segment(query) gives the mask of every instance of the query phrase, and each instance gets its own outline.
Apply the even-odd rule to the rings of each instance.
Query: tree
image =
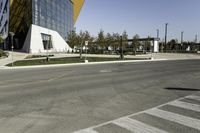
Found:
[[[105,39],[104,30],[103,32],[102,28],[98,34],[97,41],[96,41],[98,45],[98,47],[99,45],[102,50],[105,48]]]
[[[117,33],[113,33],[112,37],[113,39],[113,41],[112,46],[114,51],[117,52],[115,51],[119,48],[120,44],[120,39],[121,39],[119,34]]]
[[[126,31],[124,31],[122,35],[123,43],[123,48],[127,48],[128,46],[128,35]]]
[[[143,51],[148,52],[146,51],[151,51],[151,43],[150,38],[152,37],[148,36],[147,40],[145,40],[144,44]]]
[[[169,49],[170,50],[175,50],[176,48],[177,43],[178,45],[178,40],[177,39],[173,39],[169,41],[171,42],[168,43],[169,47],[168,45]]]
[[[75,30],[71,31],[68,35],[68,43],[71,48],[75,48],[73,47],[76,46],[78,44],[77,35]]]
[[[114,44],[114,39],[112,35],[109,33],[107,33],[105,38],[106,42],[106,47],[109,48],[107,47],[112,46],[113,42]]]
[[[134,55],[136,55],[136,52],[140,45],[139,38],[140,38],[138,34],[136,34],[133,38],[132,45],[133,49],[134,53],[133,51]]]

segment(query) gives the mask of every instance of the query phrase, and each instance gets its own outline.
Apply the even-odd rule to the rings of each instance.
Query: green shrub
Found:
[[[8,57],[8,53],[3,51],[3,50],[0,49],[0,57]]]

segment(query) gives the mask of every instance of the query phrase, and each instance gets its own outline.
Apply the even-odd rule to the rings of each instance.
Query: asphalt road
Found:
[[[200,132],[200,129],[194,127],[200,125],[200,112],[198,112],[200,101],[197,97],[196,99],[185,98],[181,99],[182,103],[195,104],[196,108],[186,109],[180,108],[176,106],[164,105],[168,102],[172,101],[179,102],[178,106],[182,105],[178,99],[187,96],[200,96],[199,92],[200,88],[200,60],[185,60],[181,61],[167,61],[151,62],[129,63],[95,65],[43,68],[26,69],[0,70],[0,133],[69,133],[97,125],[94,130],[92,127],[90,133],[95,132],[116,133],[120,132],[123,133],[130,132],[134,128],[128,124],[140,122],[154,131],[154,129],[161,129],[158,131],[177,132],[183,133],[194,132]],[[191,120],[195,121],[196,125],[187,125],[172,119],[177,117],[172,114],[168,114],[171,118],[163,118],[162,112],[157,112],[161,110],[169,111],[181,115],[187,116],[189,124]],[[151,108],[155,109],[136,115],[132,116],[127,120],[126,116],[150,109]],[[125,120],[118,121],[117,118],[126,118]],[[162,114],[162,118],[154,115]],[[160,105],[164,106],[156,107]],[[106,123],[110,121],[112,123]]]

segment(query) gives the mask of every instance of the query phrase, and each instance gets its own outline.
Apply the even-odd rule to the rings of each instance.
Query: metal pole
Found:
[[[157,40],[159,37],[159,29],[157,29]]]
[[[123,38],[124,37],[120,36],[120,59],[123,60],[124,59],[123,50]]]
[[[81,46],[80,55],[80,59],[82,59],[82,50],[83,48],[82,43],[81,41]]]
[[[166,23],[165,26],[165,48],[167,44],[167,36],[168,28],[167,30],[168,26],[168,23]]]
[[[195,38],[195,43],[199,42],[198,41],[198,37],[196,33]]]
[[[12,48],[12,68],[14,66],[13,57],[13,51],[14,47],[12,42],[11,50]],[[13,39],[12,40],[13,42]]]
[[[183,44],[183,38],[184,32],[182,30],[181,35],[181,44]]]
[[[184,32],[182,30],[181,35],[181,50],[183,50],[183,36]]]
[[[13,52],[14,48],[13,41],[14,34],[11,34],[11,44],[12,54],[12,58],[11,56],[12,60],[12,68],[14,66],[13,57]]]

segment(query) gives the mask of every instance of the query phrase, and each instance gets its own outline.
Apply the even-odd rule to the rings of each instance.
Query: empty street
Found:
[[[111,133],[146,132],[164,132],[185,133],[192,132],[196,133],[200,132],[200,93],[200,60],[182,60],[178,61],[167,61],[145,62],[107,64],[73,66],[69,66],[46,68],[9,69],[0,69],[0,133],[68,133],[72,132],[105,133]]]

